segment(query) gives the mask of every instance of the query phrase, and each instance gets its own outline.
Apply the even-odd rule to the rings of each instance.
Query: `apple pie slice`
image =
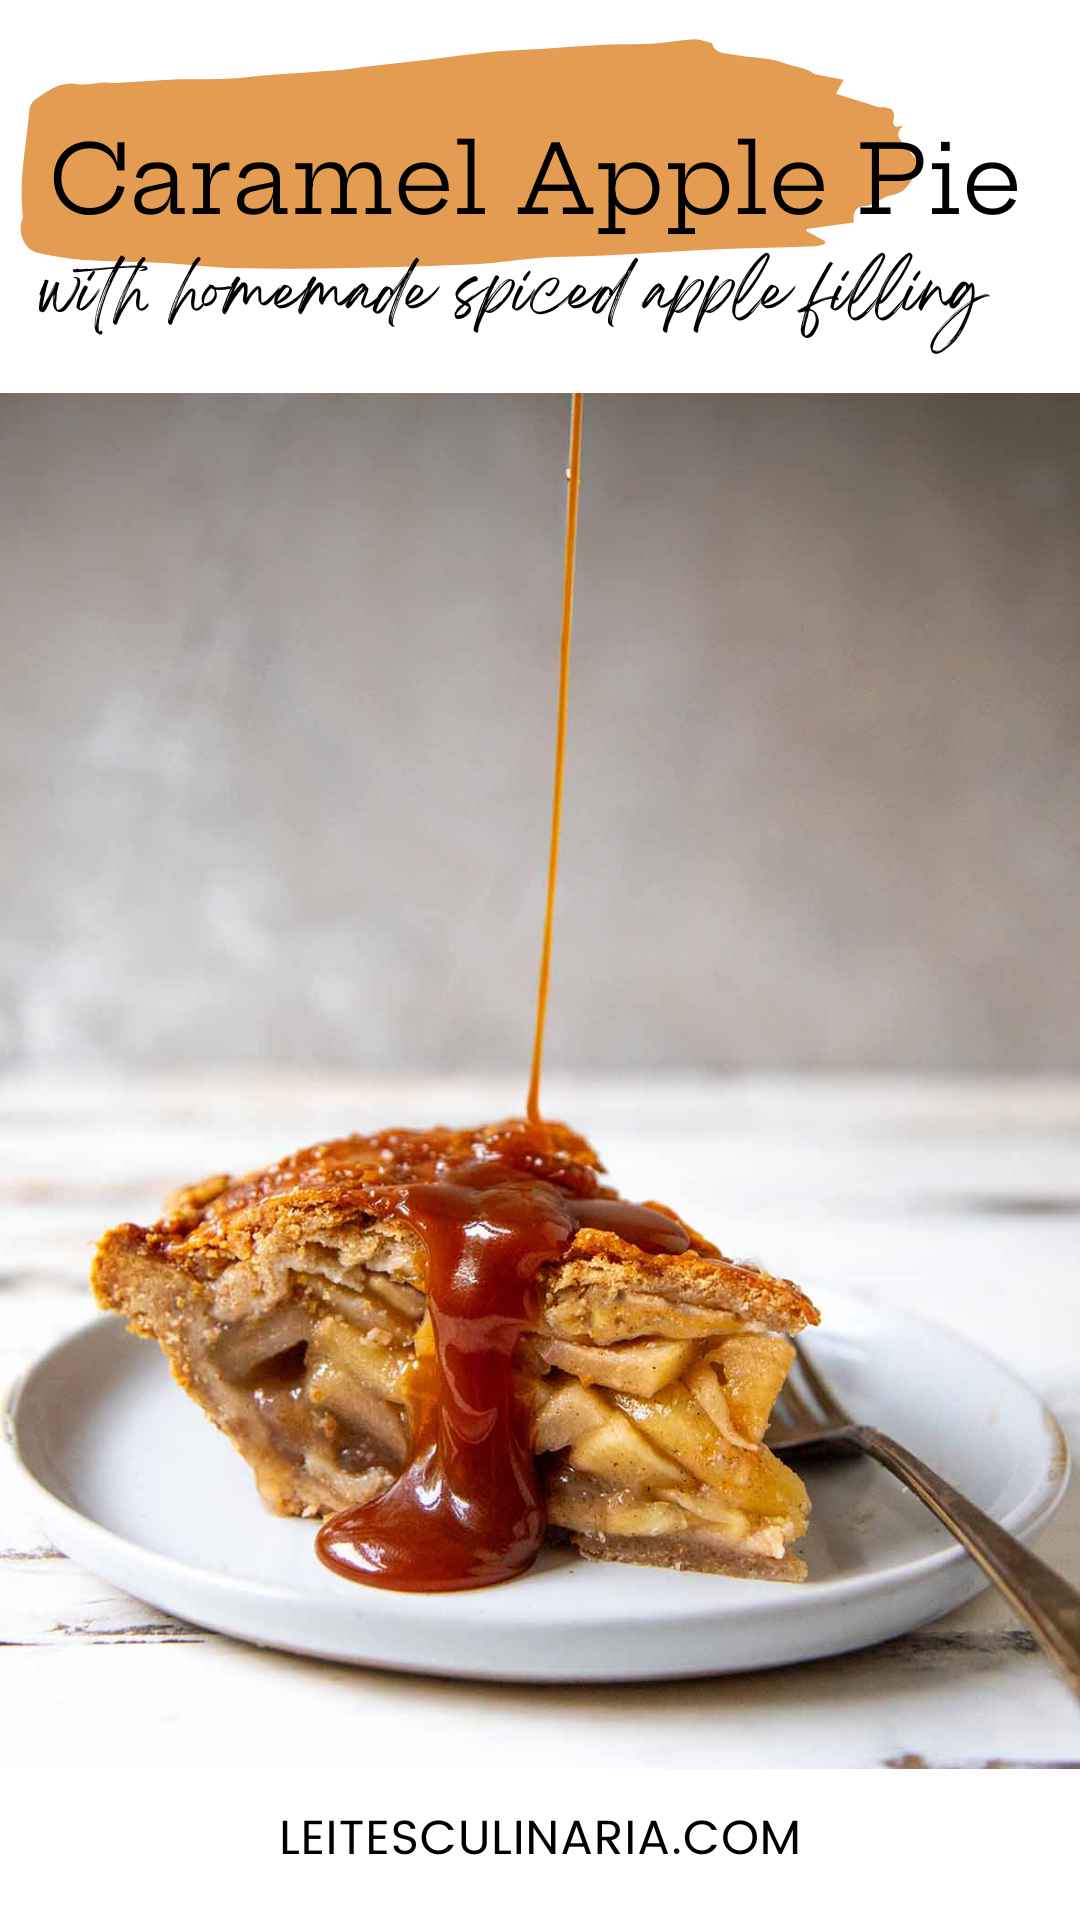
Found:
[[[122,1313],[135,1333],[158,1340],[179,1382],[243,1454],[268,1505],[279,1514],[375,1516],[414,1472],[424,1430],[447,1452],[447,1420],[463,1422],[451,1449],[458,1467],[470,1448],[487,1526],[493,1485],[533,1479],[539,1492],[539,1532],[522,1565],[546,1528],[590,1557],[785,1580],[806,1576],[794,1543],[806,1532],[808,1500],[800,1479],[763,1444],[771,1410],[794,1354],[788,1336],[819,1318],[795,1285],[726,1258],[662,1206],[630,1207],[600,1181],[600,1166],[589,1143],[565,1127],[512,1121],[471,1131],[399,1131],[327,1142],[238,1181],[222,1176],[178,1192],[155,1227],[117,1226],[102,1238],[91,1280],[99,1305]],[[518,1291],[513,1308],[494,1310],[483,1263],[498,1256]],[[516,1438],[526,1453],[523,1463],[496,1451]],[[496,1349],[505,1356],[509,1401],[500,1384]]]

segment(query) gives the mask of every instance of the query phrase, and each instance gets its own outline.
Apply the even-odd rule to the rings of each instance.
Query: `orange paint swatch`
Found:
[[[36,251],[76,260],[131,258],[232,267],[347,268],[403,265],[415,257],[431,265],[532,258],[814,245],[814,229],[849,222],[868,194],[868,156],[859,143],[897,138],[892,112],[839,95],[839,81],[776,62],[723,54],[701,40],[486,54],[326,73],[58,87],[35,100],[30,111],[23,179],[23,239]],[[818,196],[807,168],[822,175]]]

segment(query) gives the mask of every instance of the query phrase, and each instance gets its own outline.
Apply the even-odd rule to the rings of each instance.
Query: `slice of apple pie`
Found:
[[[795,1581],[806,1573],[793,1544],[805,1533],[809,1503],[800,1479],[763,1444],[770,1413],[793,1356],[787,1336],[819,1318],[795,1285],[728,1259],[661,1206],[631,1207],[603,1184],[594,1150],[567,1127],[512,1121],[471,1131],[400,1131],[327,1142],[238,1181],[221,1176],[178,1192],[155,1227],[118,1226],[101,1239],[91,1280],[98,1303],[125,1315],[133,1332],[158,1340],[178,1380],[245,1457],[268,1506],[281,1514],[335,1515],[347,1507],[353,1534],[399,1531],[410,1487],[412,1539],[431,1529],[439,1500],[459,1530],[468,1511],[470,1568],[487,1567],[483,1577],[456,1577],[460,1556],[441,1580],[399,1576],[321,1553],[339,1571],[404,1586],[481,1584],[527,1566],[546,1529],[587,1556]]]

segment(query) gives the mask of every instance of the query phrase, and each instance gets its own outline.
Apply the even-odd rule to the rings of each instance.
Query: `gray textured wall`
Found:
[[[166,1064],[204,1058],[465,1068],[520,1064],[528,1048],[546,825],[560,557],[565,405],[549,397],[255,397],[6,398],[2,401],[3,803],[0,1056],[9,1062]],[[597,397],[588,408],[569,782],[549,1058],[565,1065],[1080,1067],[1080,406],[1074,398],[665,398]]]

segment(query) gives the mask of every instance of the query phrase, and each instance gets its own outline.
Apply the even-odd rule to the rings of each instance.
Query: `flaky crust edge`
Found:
[[[800,1288],[753,1265],[733,1261],[699,1241],[684,1254],[647,1254],[605,1231],[580,1229],[563,1260],[540,1270],[542,1307],[556,1304],[567,1294],[591,1289],[648,1293],[681,1304],[730,1312],[773,1331],[793,1334],[820,1321],[818,1310]],[[112,1260],[140,1249],[168,1261],[189,1284],[207,1285],[237,1261],[268,1268],[282,1260],[301,1260],[304,1247],[317,1244],[347,1245],[375,1232],[407,1243],[414,1251],[413,1283],[424,1288],[423,1250],[412,1231],[396,1222],[377,1219],[353,1206],[328,1203],[326,1195],[273,1196],[241,1215],[229,1217],[215,1233],[175,1239],[166,1226],[144,1229],[129,1222],[106,1231],[97,1248],[90,1280],[99,1303],[109,1306],[107,1275]]]
[[[521,1136],[521,1122],[510,1121],[471,1130],[391,1131],[324,1142],[238,1180],[220,1174],[179,1190],[167,1203],[164,1218],[148,1229],[127,1223],[104,1234],[94,1271],[116,1251],[128,1253],[139,1243],[198,1282],[212,1282],[229,1267],[241,1262],[269,1276],[276,1267],[301,1265],[305,1248],[329,1243],[362,1263],[362,1250],[373,1234],[395,1241],[408,1253],[413,1284],[425,1288],[423,1248],[415,1232],[387,1211],[387,1189],[411,1178],[430,1178],[436,1160],[449,1166]],[[667,1206],[652,1200],[647,1205],[683,1226],[691,1245],[681,1254],[645,1253],[610,1231],[581,1227],[564,1257],[541,1270],[542,1307],[553,1306],[573,1292],[642,1292],[682,1304],[729,1312],[777,1332],[793,1334],[819,1322],[818,1310],[798,1286],[751,1263],[731,1260]],[[613,1191],[595,1184],[602,1167],[585,1138],[556,1122],[548,1126],[549,1163],[537,1169],[541,1177],[561,1179],[581,1171],[600,1194]]]

